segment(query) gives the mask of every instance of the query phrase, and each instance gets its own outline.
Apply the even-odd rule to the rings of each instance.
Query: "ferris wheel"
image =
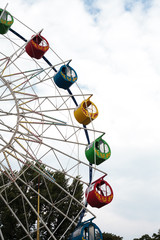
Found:
[[[41,29],[37,33],[8,12],[6,7],[0,10],[0,43],[1,47],[0,54],[0,204],[0,235],[2,239],[10,239],[4,229],[5,225],[11,221],[19,232],[20,239],[67,239],[71,232],[73,232],[70,238],[77,240],[82,238],[87,239],[88,233],[94,229],[94,239],[102,239],[102,235],[98,227],[90,221],[82,222],[83,216],[88,214],[91,219],[95,217],[94,212],[87,205],[99,208],[111,202],[113,197],[112,187],[103,179],[106,175],[99,165],[109,158],[111,154],[110,148],[103,138],[104,132],[94,128],[93,122],[98,116],[98,107],[91,101],[92,93],[83,93],[78,84],[78,74],[71,66],[71,59],[63,60],[50,46]],[[82,187],[86,195],[80,199],[76,195]],[[6,211],[7,219],[2,215],[1,211]]]

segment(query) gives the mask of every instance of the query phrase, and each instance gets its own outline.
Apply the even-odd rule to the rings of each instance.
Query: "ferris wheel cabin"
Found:
[[[101,177],[101,178],[92,183],[86,190],[85,194],[88,204],[93,207],[100,208],[108,204],[112,201],[113,197],[113,191],[111,187],[108,182],[103,179],[105,177]]]
[[[92,121],[97,118],[98,114],[98,110],[95,104],[89,100],[91,99],[89,98],[85,100],[75,109],[74,114],[75,117],[78,122],[84,125],[87,125]]]
[[[106,160],[111,156],[111,150],[109,146],[102,138],[103,137],[100,137],[98,138],[93,142],[86,147],[85,152],[86,157],[91,164],[95,164],[98,165],[102,163]]]
[[[76,82],[78,77],[77,78],[77,74],[75,70],[67,64],[68,65],[65,65],[61,66],[60,70],[55,74],[54,79],[55,84],[60,88],[67,89],[69,89],[70,88],[72,84]]]
[[[32,37],[32,38],[27,44],[25,48],[26,51],[29,56],[36,59],[41,59],[46,52],[47,52],[49,48],[49,44],[47,40],[42,36],[40,35],[42,34],[38,34]]]
[[[8,32],[9,28],[10,28],[14,21],[13,16],[7,11],[0,8],[0,34],[4,34]]]
[[[97,225],[92,222],[92,219],[91,219],[89,220],[88,220],[80,224],[80,225],[72,234],[71,238],[68,240],[103,240],[103,237],[101,232]]]

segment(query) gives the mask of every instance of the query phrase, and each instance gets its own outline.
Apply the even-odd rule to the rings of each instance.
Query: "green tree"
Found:
[[[133,240],[152,240],[152,238],[147,234],[144,235],[140,238],[136,238]]]
[[[142,237],[133,239],[134,240],[160,240],[160,231],[159,229],[157,234],[155,233],[154,232],[151,238],[148,234],[143,235]]]
[[[111,233],[105,233],[104,231],[103,236],[103,240],[122,240],[123,238],[124,237],[117,236]]]
[[[43,197],[40,200],[40,216],[45,220],[45,224],[53,233],[56,229],[55,236],[58,240],[62,233],[67,229],[71,222],[61,214],[56,208],[61,209],[61,212],[68,215],[72,220],[76,217],[81,208],[76,201],[69,197],[67,193],[59,188],[57,185],[43,177],[33,168],[27,168],[26,166],[19,172],[14,172],[14,174],[18,174],[20,177],[16,181],[10,182],[7,174],[3,173],[0,174],[0,186],[7,185],[8,183],[8,187],[4,191],[1,187],[0,192],[0,223],[3,234],[5,240],[17,240],[22,238],[25,234],[25,233],[21,225],[17,220],[14,215],[18,216],[20,221],[29,231],[32,235],[33,239],[36,239],[36,226],[37,216],[29,204],[26,200],[26,198],[30,201],[35,210],[37,207],[37,194],[34,192],[37,191],[39,185],[40,193]],[[67,179],[64,173],[60,172],[52,172],[47,170],[50,175],[55,179],[55,183],[59,184],[63,188],[81,202],[82,202],[83,198],[83,187],[79,180],[79,177],[78,177],[72,181]],[[49,233],[45,229],[40,227],[40,240],[47,240],[49,237]],[[50,206],[45,199],[53,200],[53,205],[55,204],[56,207]],[[70,233],[69,230],[66,235],[66,240],[73,230],[74,229],[70,229]],[[63,221],[63,222],[58,229],[58,225]],[[25,198],[21,192],[22,190],[25,195]],[[24,240],[28,240],[27,236]],[[10,209],[12,209],[12,214]]]
[[[156,240],[160,240],[160,230],[158,230],[158,234],[154,233],[153,232],[152,239]]]

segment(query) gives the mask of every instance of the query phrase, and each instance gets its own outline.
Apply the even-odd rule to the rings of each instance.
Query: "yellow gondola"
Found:
[[[89,98],[85,100],[75,109],[74,114],[75,117],[78,122],[84,125],[87,125],[88,124],[96,118],[97,118],[98,114],[98,110],[96,106],[93,102],[90,101],[90,96]]]

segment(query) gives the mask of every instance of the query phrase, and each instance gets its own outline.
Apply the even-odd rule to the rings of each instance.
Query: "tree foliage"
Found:
[[[0,219],[1,229],[5,240],[15,240],[20,239],[26,235],[22,226],[28,229],[28,232],[32,233],[32,238],[36,240],[37,216],[33,209],[37,210],[37,204],[38,206],[37,197],[38,199],[37,191],[39,186],[41,196],[40,203],[40,217],[44,219],[45,223],[49,229],[53,232],[55,231],[55,236],[58,240],[62,233],[67,229],[71,222],[62,214],[56,209],[58,208],[62,212],[67,215],[72,219],[76,217],[81,208],[76,201],[69,197],[67,193],[63,191],[55,184],[42,176],[32,168],[25,167],[19,172],[13,173],[21,177],[18,178],[10,184],[9,179],[5,173],[0,173],[0,186],[8,184],[8,187],[4,189],[6,190],[0,189]],[[83,187],[78,178],[71,181],[66,178],[64,173],[60,172],[52,172],[47,170],[51,176],[56,180],[54,181],[63,188],[81,202],[82,202],[83,198]],[[40,240],[47,240],[49,237],[49,233],[40,224]],[[47,203],[47,199],[53,202],[54,207]],[[74,229],[70,229],[66,235],[66,240],[70,233]],[[18,222],[14,215],[18,217],[19,221]],[[23,239],[28,240],[30,237],[26,237]],[[31,204],[34,207],[32,209]],[[25,196],[21,193],[23,192]],[[61,226],[58,228],[59,224]]]
[[[133,240],[151,240],[152,238],[147,234],[143,235],[141,238],[137,238]]]
[[[114,235],[116,234],[109,233],[105,233],[104,231],[103,236],[103,240],[121,240],[124,238],[122,237]]]
[[[154,232],[151,238],[148,234],[143,235],[142,237],[133,239],[134,240],[160,240],[160,231],[159,229],[157,234],[155,233]]]
[[[158,230],[158,233],[153,233],[151,238],[148,234],[145,234],[139,238],[135,238],[132,240],[160,240],[160,230]],[[123,240],[123,237],[117,236],[115,234],[109,233],[104,232],[103,235],[103,240]]]

